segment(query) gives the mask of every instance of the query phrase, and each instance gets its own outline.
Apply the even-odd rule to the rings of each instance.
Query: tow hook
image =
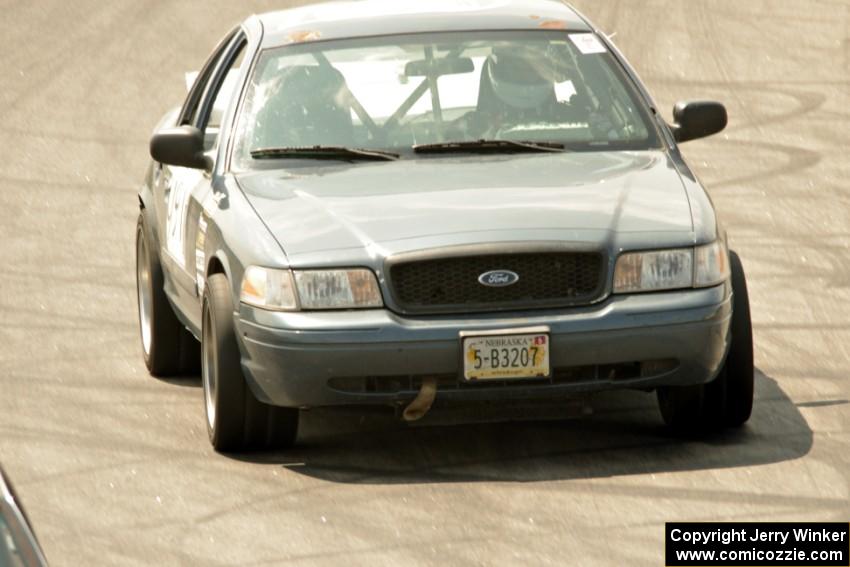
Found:
[[[423,379],[421,387],[415,398],[403,411],[402,416],[405,421],[411,422],[421,419],[430,409],[435,399],[437,388],[437,379],[434,377],[428,377]]]

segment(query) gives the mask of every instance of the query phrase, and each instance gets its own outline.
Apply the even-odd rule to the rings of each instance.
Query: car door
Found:
[[[192,328],[198,328],[200,319],[200,293],[203,282],[198,280],[196,250],[200,211],[200,205],[211,191],[211,171],[158,164],[161,174],[154,190],[162,193],[156,199],[163,204],[159,228],[161,252],[166,292],[184,320]],[[206,153],[213,161],[218,150],[220,121],[235,91],[233,82],[245,52],[246,38],[240,29],[227,36],[220,44],[197,77],[177,118],[175,125],[191,125],[204,132]]]

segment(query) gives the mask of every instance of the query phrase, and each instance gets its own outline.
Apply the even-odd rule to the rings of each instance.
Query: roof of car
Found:
[[[590,27],[576,11],[561,0],[355,0],[322,3],[262,14],[257,16],[263,27],[263,48],[302,42],[408,33],[453,31],[561,29],[590,32]]]

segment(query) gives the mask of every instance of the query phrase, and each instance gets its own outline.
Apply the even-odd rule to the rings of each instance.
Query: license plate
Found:
[[[462,336],[464,367],[464,378],[468,381],[547,377],[550,373],[549,352],[550,343],[548,332],[533,332],[501,331]]]

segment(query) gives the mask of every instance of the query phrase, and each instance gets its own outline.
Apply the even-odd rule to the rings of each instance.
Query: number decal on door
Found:
[[[193,169],[174,167],[172,171],[172,175],[166,204],[167,208],[166,219],[166,249],[172,257],[183,269],[187,269],[185,255],[186,221],[189,200],[192,191],[202,177],[199,171]]]

